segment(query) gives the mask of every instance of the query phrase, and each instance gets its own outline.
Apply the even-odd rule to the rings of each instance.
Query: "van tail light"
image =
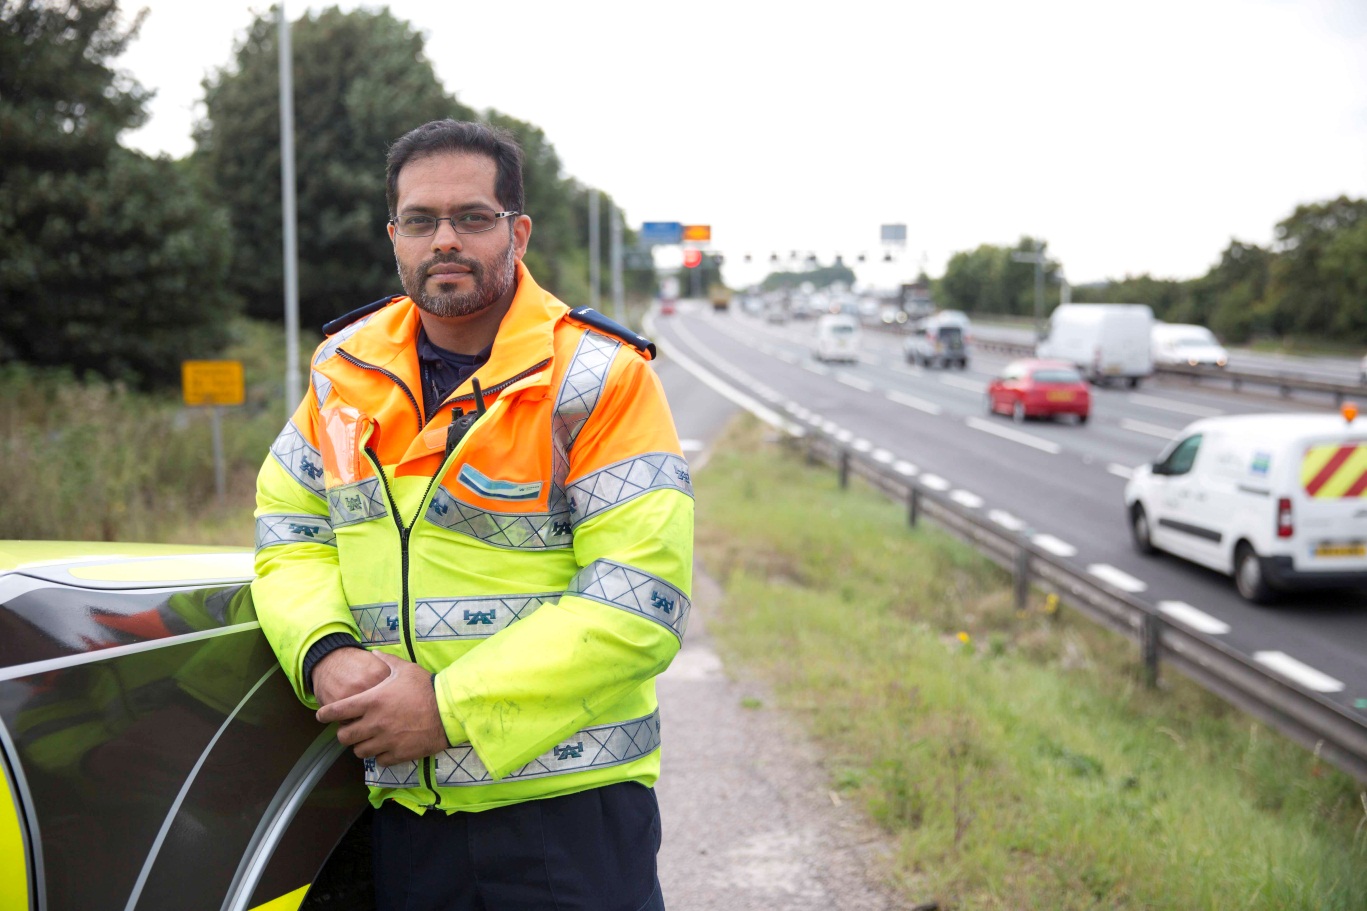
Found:
[[[1277,538],[1288,538],[1292,536],[1293,532],[1292,505],[1290,498],[1279,498],[1277,512]]]

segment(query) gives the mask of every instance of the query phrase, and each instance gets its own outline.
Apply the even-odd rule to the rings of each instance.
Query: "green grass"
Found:
[[[0,475],[0,538],[133,541],[249,545],[253,542],[252,511],[256,473],[286,418],[283,391],[283,329],[243,320],[234,325],[234,344],[222,357],[243,361],[247,390],[245,405],[221,410],[226,486],[224,500],[217,500],[210,410],[182,406],[179,390],[146,395],[94,378],[78,380],[68,373],[8,365],[0,370],[0,456],[6,463]],[[309,349],[317,340],[305,340],[303,347]]]
[[[726,593],[709,625],[727,660],[770,683],[782,707],[802,718],[823,749],[832,786],[857,800],[896,842],[894,879],[912,904],[935,899],[942,909],[1367,909],[1367,801],[1349,778],[1170,672],[1159,689],[1145,688],[1135,646],[1075,618],[1041,595],[1020,614],[1013,607],[1008,576],[973,551],[931,528],[907,529],[903,508],[862,487],[840,491],[835,475],[765,441],[753,420],[735,427],[703,471],[695,473],[699,553]]]

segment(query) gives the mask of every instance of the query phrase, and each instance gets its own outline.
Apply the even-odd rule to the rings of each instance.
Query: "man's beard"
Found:
[[[503,256],[488,269],[486,263],[456,255],[435,256],[422,262],[412,271],[405,270],[402,263],[398,263],[398,270],[404,290],[420,309],[435,316],[447,318],[473,315],[488,309],[498,302],[514,285],[516,276],[516,259],[513,245],[510,241]],[[430,295],[426,291],[429,269],[438,263],[459,265],[468,268],[473,287],[465,293],[447,289]]]

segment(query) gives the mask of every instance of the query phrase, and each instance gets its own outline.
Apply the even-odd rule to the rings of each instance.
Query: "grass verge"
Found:
[[[1028,611],[1014,610],[1008,576],[963,544],[930,527],[907,528],[904,509],[861,485],[840,491],[834,471],[806,465],[746,417],[733,427],[704,470],[695,474],[699,554],[726,594],[709,626],[727,660],[764,679],[822,744],[832,787],[859,801],[896,842],[894,880],[913,903],[935,900],[941,909],[1363,909],[1367,903],[1367,797],[1335,769],[1171,672],[1157,690],[1144,687],[1136,647],[1037,597]]]

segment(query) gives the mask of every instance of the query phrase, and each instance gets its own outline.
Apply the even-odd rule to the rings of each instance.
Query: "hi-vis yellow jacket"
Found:
[[[414,809],[477,810],[629,780],[651,785],[658,778],[660,733],[654,682],[679,649],[690,605],[693,516],[691,483],[661,386],[643,353],[578,322],[518,264],[518,289],[486,363],[477,373],[488,409],[447,455],[451,415],[474,408],[469,379],[423,424],[416,339],[420,319],[410,298],[397,299],[326,339],[313,356],[310,391],[276,441],[258,476],[254,598],[262,626],[302,701],[317,706],[300,679],[307,648],[327,634],[350,631],[367,647],[398,655],[435,673],[436,698],[451,749],[420,761],[387,768],[365,763],[372,804],[393,798]]]

